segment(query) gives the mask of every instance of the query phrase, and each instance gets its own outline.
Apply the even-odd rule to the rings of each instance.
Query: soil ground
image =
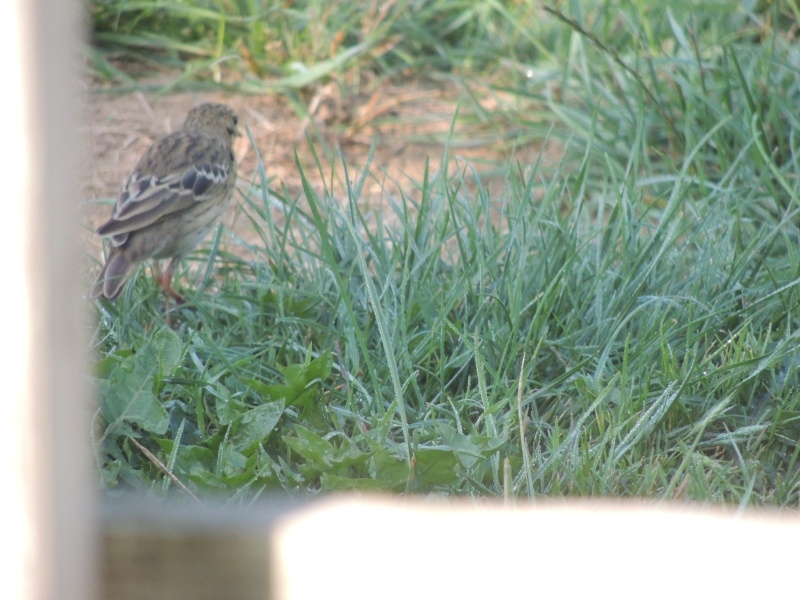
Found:
[[[110,215],[110,206],[132,168],[154,140],[180,127],[189,109],[200,102],[215,101],[231,105],[251,132],[262,157],[272,189],[288,191],[291,199],[301,194],[302,189],[295,162],[295,150],[306,173],[318,190],[324,188],[306,136],[310,136],[330,179],[331,162],[336,160],[336,149],[345,157],[351,178],[363,171],[373,141],[377,142],[369,181],[360,200],[370,206],[384,201],[387,194],[398,194],[399,189],[415,198],[417,182],[422,180],[427,164],[431,172],[437,171],[460,101],[462,113],[467,91],[473,107],[476,97],[482,111],[509,110],[515,99],[446,82],[440,84],[378,85],[369,93],[353,94],[344,101],[333,84],[322,87],[308,100],[309,118],[300,118],[283,95],[231,95],[223,92],[157,95],[140,93],[119,94],[97,91],[87,95],[84,131],[91,158],[83,180],[81,218],[87,227],[84,243],[88,253],[101,259],[100,240],[91,232]],[[534,163],[542,152],[540,144],[521,145],[472,118],[458,118],[450,140],[450,170],[466,167],[463,158],[481,173],[484,182],[497,191],[511,155],[522,165]],[[238,140],[235,150],[239,161],[239,176],[242,183],[255,181],[256,155],[247,135]],[[226,217],[226,225],[247,239],[248,220],[234,208]],[[548,149],[545,162],[557,161],[558,149]],[[341,178],[340,164],[333,171]]]

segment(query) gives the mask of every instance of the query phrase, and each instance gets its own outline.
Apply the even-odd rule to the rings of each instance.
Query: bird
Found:
[[[97,235],[110,238],[110,251],[89,295],[91,299],[104,297],[111,301],[119,296],[140,263],[153,258],[153,272],[168,301],[169,297],[182,301],[181,297],[172,287],[172,279],[176,268],[183,256],[199,244],[220,219],[232,197],[237,175],[237,164],[233,149],[233,138],[240,136],[238,116],[228,105],[217,103],[203,103],[190,110],[181,129],[155,141],[142,157],[129,176],[117,198],[110,218],[96,230]],[[158,260],[172,258],[165,272],[161,272]]]

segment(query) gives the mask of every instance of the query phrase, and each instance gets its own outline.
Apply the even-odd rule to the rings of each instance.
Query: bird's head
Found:
[[[205,103],[192,108],[188,114],[184,126],[184,130],[204,131],[221,136],[226,139],[231,139],[235,136],[242,135],[238,128],[238,117],[234,111],[226,105],[218,103]]]

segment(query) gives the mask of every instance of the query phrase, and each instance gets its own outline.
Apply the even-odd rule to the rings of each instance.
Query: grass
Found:
[[[174,330],[166,327],[158,288],[142,273],[115,304],[97,303],[97,376],[101,399],[94,447],[104,484],[109,490],[144,489],[160,495],[180,483],[191,494],[216,493],[244,502],[276,488],[300,493],[348,489],[518,497],[581,495],[639,496],[749,505],[797,506],[799,497],[800,373],[798,218],[798,68],[790,17],[775,4],[750,13],[740,6],[653,8],[642,2],[571,3],[569,13],[538,13],[530,31],[523,26],[521,4],[440,2],[393,3],[366,35],[367,11],[330,10],[321,27],[322,4],[298,3],[258,12],[246,1],[220,25],[222,3],[207,2],[192,18],[194,56],[164,42],[161,57],[199,73],[198,60],[241,60],[243,92],[259,83],[289,90],[287,65],[273,81],[241,57],[251,35],[279,39],[288,56],[325,67],[298,87],[369,68],[388,78],[427,68],[433,77],[477,78],[503,67],[491,85],[541,106],[565,150],[557,167],[508,162],[502,192],[491,194],[480,173],[442,148],[443,162],[456,170],[432,170],[369,212],[361,207],[365,186],[373,177],[369,163],[350,173],[334,155],[317,156],[316,168],[297,163],[303,194],[268,187],[264,165],[240,198],[261,239],[251,244],[222,231],[181,274],[189,304],[176,310]],[[130,36],[169,34],[168,24],[148,21],[159,9],[177,20],[201,5],[99,2],[94,3],[95,53],[121,52],[132,60],[139,56]],[[521,113],[482,116],[511,133],[544,131]],[[312,183],[335,178],[346,183],[344,199]],[[114,10],[126,34],[108,37]],[[365,50],[335,64],[337,55],[363,44]],[[343,32],[338,48],[323,37]]]

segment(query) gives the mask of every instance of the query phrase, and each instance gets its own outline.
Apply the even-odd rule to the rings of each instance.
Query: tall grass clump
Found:
[[[96,448],[110,486],[170,484],[127,440],[144,436],[154,451],[171,455],[170,471],[201,489],[250,494],[275,487],[303,490],[361,488],[500,495],[503,489],[503,461],[509,461],[513,494],[606,494],[788,503],[796,497],[797,335],[792,313],[799,297],[794,228],[787,219],[768,233],[757,232],[748,214],[759,199],[730,186],[699,186],[685,169],[664,180],[648,181],[587,158],[576,173],[509,172],[506,191],[494,198],[466,163],[455,177],[430,172],[416,187],[367,214],[359,201],[369,171],[343,175],[349,184],[344,202],[327,190],[314,190],[303,165],[304,195],[294,199],[254,187],[244,199],[262,240],[246,247],[248,258],[217,251],[219,281],[206,282],[203,269],[196,270],[197,295],[178,314],[176,331],[163,328],[156,287],[141,277],[118,306],[104,306],[97,334],[105,399],[99,418],[105,430]],[[269,217],[275,203],[286,220],[279,228]],[[602,181],[586,181],[593,171],[605,172]],[[661,197],[663,208],[654,213],[651,198]]]
[[[263,164],[240,198],[257,235],[246,240],[222,233],[183,270],[190,301],[174,313],[175,329],[166,328],[156,285],[140,275],[116,304],[99,304],[95,341],[100,395],[94,451],[106,488],[215,492],[246,502],[271,489],[302,491],[361,489],[514,497],[604,495],[787,506],[798,505],[799,372],[798,121],[792,111],[798,83],[797,54],[778,7],[758,15],[733,6],[683,13],[664,6],[644,13],[640,3],[608,2],[592,10],[577,2],[572,13],[547,12],[552,55],[541,49],[536,65],[508,59],[527,74],[502,84],[523,102],[541,102],[551,119],[545,130],[564,147],[556,164],[507,162],[500,191],[445,143],[440,167],[390,189],[367,161],[354,172],[342,156],[316,154],[313,164],[295,163],[302,192],[268,186]],[[543,129],[512,110],[501,115],[510,132]],[[383,189],[381,202],[364,202],[367,186]],[[561,64],[547,63],[565,47]],[[505,35],[524,35],[512,26]]]

